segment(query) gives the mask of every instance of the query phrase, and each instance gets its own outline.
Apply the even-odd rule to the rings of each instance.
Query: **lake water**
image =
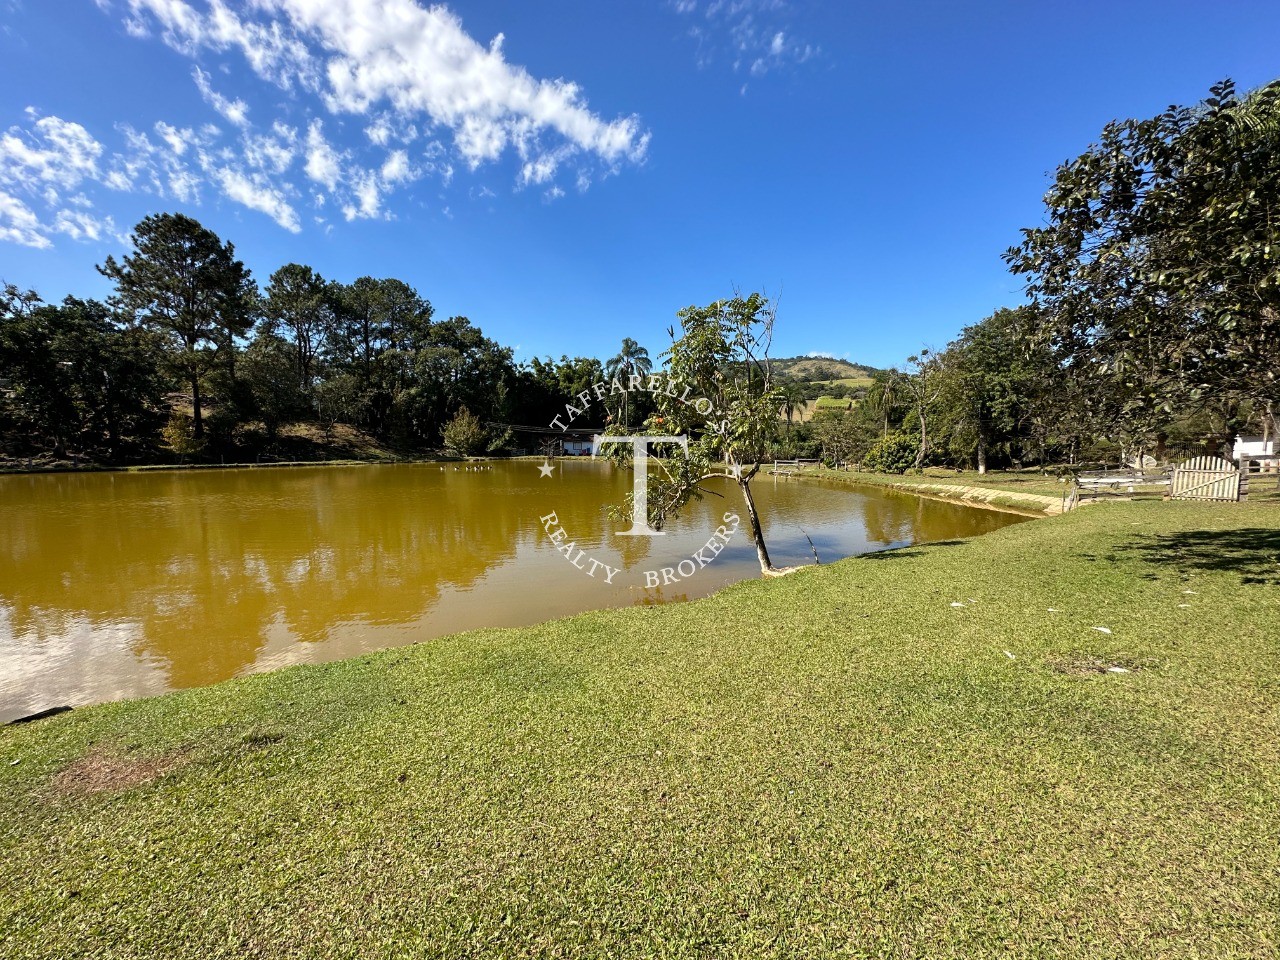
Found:
[[[559,461],[550,478],[527,461],[494,463],[481,471],[440,464],[12,476],[0,477],[0,722],[59,705],[80,705],[196,686],[292,664],[336,659],[479,627],[525,625],[589,609],[686,600],[759,573],[745,524],[714,559],[689,578],[647,589],[645,572],[678,567],[712,537],[726,510],[744,514],[734,485],[694,505],[659,538],[618,536],[625,525],[608,516],[609,505],[623,503],[631,474],[596,461]],[[828,482],[775,480],[762,475],[753,483],[775,565],[812,563],[811,539],[823,563],[874,550],[981,534],[1022,518],[875,489]],[[574,548],[567,558],[550,539],[543,518],[554,512]],[[607,584],[604,565],[619,570]]]

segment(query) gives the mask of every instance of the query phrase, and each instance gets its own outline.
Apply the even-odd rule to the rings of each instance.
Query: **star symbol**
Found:
[[[553,465],[548,462],[546,462],[538,467],[542,478],[551,477],[555,469]]]

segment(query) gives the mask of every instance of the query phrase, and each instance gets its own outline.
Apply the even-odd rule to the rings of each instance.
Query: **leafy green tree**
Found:
[[[1062,372],[1054,367],[1048,350],[1033,338],[1038,319],[1034,308],[1026,306],[1015,309],[1001,309],[979,323],[968,327],[945,351],[943,367],[945,374],[939,414],[942,425],[950,430],[952,451],[965,461],[975,463],[979,474],[985,474],[992,449],[1009,453],[1012,446],[1027,435],[1025,428],[1036,392],[1044,380],[1062,378]]]
[[[235,339],[245,334],[253,322],[257,298],[250,272],[234,255],[234,246],[183,214],[159,214],[146,217],[135,227],[131,238],[135,251],[118,263],[112,255],[97,269],[117,286],[113,303],[125,314],[144,327],[162,335],[171,367],[191,387],[193,410],[193,435],[198,439],[203,437],[201,380],[221,357],[234,378]]]
[[[9,386],[0,396],[0,418],[27,449],[43,446],[59,456],[71,449],[110,460],[153,443],[165,384],[160,368],[160,350],[155,338],[143,330],[118,327],[106,305],[69,297],[60,305],[42,304],[34,294],[9,290],[0,305],[0,374]]]
[[[515,371],[513,376],[510,414],[514,422],[522,424],[546,425],[553,417],[564,413],[565,406],[604,377],[603,365],[595,358],[563,356],[557,361],[535,357]]]
[[[689,455],[662,460],[649,496],[650,522],[657,530],[687,502],[703,497],[702,482],[717,477],[729,479],[738,486],[762,575],[782,573],[771,562],[750,484],[766,458],[778,425],[781,397],[775,386],[769,356],[777,308],[760,292],[744,297],[738,294],[702,307],[690,306],[677,313],[682,330],[665,353],[668,376],[690,388],[691,403],[659,394],[661,430],[670,435],[690,434]]]
[[[367,395],[359,380],[353,373],[335,372],[323,379],[312,392],[317,416],[328,434],[339,423],[357,425],[366,422],[368,401]]]
[[[262,307],[264,332],[288,342],[293,356],[295,381],[302,394],[309,396],[315,382],[319,354],[333,335],[335,323],[335,304],[331,285],[310,267],[291,262],[272,273],[264,292]]]
[[[431,346],[434,308],[409,285],[397,279],[377,279],[365,276],[348,285],[332,285],[330,295],[336,310],[335,326],[326,350],[335,368],[356,378],[363,399],[361,406],[368,426],[381,435],[387,432],[392,415],[403,406],[405,391],[423,386],[415,377],[414,365],[420,353]]]
[[[882,435],[887,436],[890,430],[891,423],[901,423],[901,418],[906,412],[903,403],[903,375],[896,369],[876,371],[864,398],[867,409],[882,420]]]
[[[242,378],[249,391],[254,412],[261,419],[269,443],[277,439],[281,426],[302,416],[307,412],[309,391],[304,390],[304,381],[299,380],[297,345],[261,328],[245,351],[240,365]]]
[[[174,410],[162,431],[163,438],[167,446],[184,462],[188,456],[195,456],[203,452],[205,445],[204,439],[196,436],[194,429],[194,420],[190,415]]]
[[[1005,254],[1012,271],[1027,277],[1029,293],[1041,304],[1042,335],[1074,378],[1089,381],[1079,400],[1132,422],[1124,430],[1137,435],[1150,429],[1152,412],[1223,395],[1264,404],[1276,397],[1280,353],[1280,80],[1241,97],[1227,80],[1214,86],[1205,102],[1192,107],[1171,107],[1151,119],[1113,122],[1105,127],[1097,144],[1059,168],[1046,198],[1046,226],[1025,230],[1023,242]]]
[[[835,466],[860,458],[875,440],[876,426],[856,411],[850,412],[833,410],[817,413],[811,422],[814,436],[819,446],[822,459]]]
[[[946,359],[942,356],[925,348],[917,355],[909,356],[908,363],[912,369],[902,382],[905,394],[911,399],[913,411],[919,422],[919,443],[914,465],[917,469],[923,466],[930,450],[928,427],[928,419],[933,412],[945,386]]]
[[[443,429],[443,439],[446,450],[463,457],[475,456],[485,452],[489,444],[490,436],[480,419],[471,413],[464,404]]]
[[[430,443],[439,438],[446,422],[464,405],[483,420],[496,420],[502,415],[506,386],[515,376],[511,350],[489,339],[465,317],[452,317],[447,320],[433,323],[419,337],[413,356],[410,386],[404,399],[404,409],[411,422],[416,435]]]

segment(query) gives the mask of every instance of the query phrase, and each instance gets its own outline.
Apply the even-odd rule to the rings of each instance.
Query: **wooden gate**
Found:
[[[1194,458],[1176,466],[1171,474],[1170,497],[1177,499],[1186,499],[1236,502],[1239,498],[1240,488],[1240,472],[1233,463],[1216,457],[1203,456]]]

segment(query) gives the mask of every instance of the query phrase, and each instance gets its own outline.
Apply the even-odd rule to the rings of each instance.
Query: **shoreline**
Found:
[[[937,481],[900,479],[898,475],[840,471],[822,468],[820,472],[801,470],[791,474],[789,478],[833,480],[857,486],[891,489],[918,497],[1034,518],[1061,516],[1064,512],[1062,499],[1030,492],[1019,492],[968,484],[956,484]]]
[[[830,480],[856,485],[888,488],[923,498],[1034,518],[1062,515],[1062,501],[1045,495],[1015,492],[971,485],[891,479],[891,475],[883,474],[851,473],[825,469],[820,472],[798,471],[788,478]],[[21,476],[108,473],[145,473],[163,471],[229,470],[353,466],[371,466],[426,463],[464,463],[522,461],[544,459],[536,455],[505,457],[455,457],[439,453],[425,453],[421,455],[381,459],[340,458],[319,460],[213,463],[119,465],[55,465],[40,467],[0,467],[0,476]],[[558,457],[552,459],[572,462],[580,458]]]

